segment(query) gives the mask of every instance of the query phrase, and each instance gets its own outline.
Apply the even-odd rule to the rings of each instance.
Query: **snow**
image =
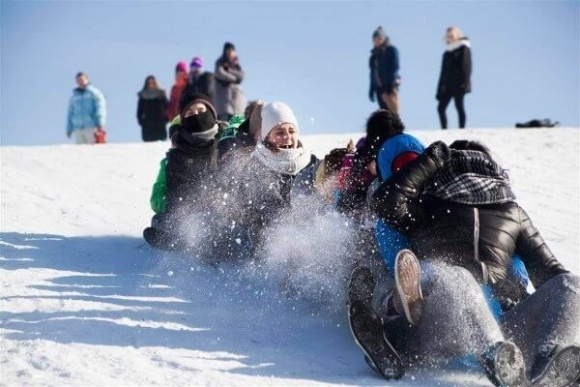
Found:
[[[332,218],[325,218],[305,228],[285,230],[279,238],[284,243],[269,249],[273,262],[283,261],[283,246],[294,242],[288,232],[300,233],[302,254],[310,252],[316,265],[309,268],[311,275],[298,281],[303,296],[287,298],[277,282],[280,271],[231,263],[212,265],[178,254],[161,253],[147,248],[141,237],[141,230],[150,223],[149,193],[158,170],[158,164],[167,149],[167,143],[146,144],[112,144],[93,146],[1,147],[0,322],[0,385],[232,385],[303,385],[490,386],[483,374],[461,370],[410,370],[401,381],[389,382],[378,378],[365,363],[350,334],[340,292],[342,283],[325,283],[324,278],[338,278],[331,272],[338,234],[333,233]],[[486,143],[509,170],[519,203],[526,209],[558,258],[573,272],[580,274],[579,227],[579,128],[517,130],[508,128],[436,131],[410,131],[426,144],[441,139],[448,143],[458,138],[477,139]],[[361,135],[303,135],[303,142],[319,156]],[[313,293],[304,282],[330,286],[325,293]]]

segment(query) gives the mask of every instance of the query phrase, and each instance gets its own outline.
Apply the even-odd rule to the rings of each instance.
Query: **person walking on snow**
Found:
[[[92,144],[96,143],[96,134],[104,134],[106,119],[106,101],[102,92],[91,84],[87,75],[80,71],[76,76],[76,82],[78,87],[73,90],[73,94],[69,101],[66,133],[68,138],[72,138],[76,144]]]
[[[399,56],[397,48],[391,44],[382,27],[380,26],[373,32],[373,43],[374,47],[371,52],[371,56],[369,61],[370,73],[370,80],[369,99],[373,102],[377,99],[380,108],[389,110],[398,115],[399,111],[398,89],[401,82],[399,74]]]
[[[452,98],[454,100],[458,115],[460,128],[465,128],[466,122],[466,115],[464,105],[464,98],[467,93],[471,92],[471,79],[472,64],[470,43],[458,27],[449,27],[446,32],[445,39],[447,47],[442,60],[441,71],[437,89],[436,98],[439,101],[437,109],[442,129],[447,129],[447,123],[446,110]]]

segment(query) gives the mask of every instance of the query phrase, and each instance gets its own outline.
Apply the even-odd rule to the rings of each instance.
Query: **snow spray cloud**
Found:
[[[273,297],[285,304],[289,301],[303,301],[327,309],[343,310],[346,296],[346,285],[352,266],[353,226],[346,218],[324,203],[320,195],[292,196],[292,207],[287,208],[262,231],[263,243],[255,244],[247,228],[239,224],[240,212],[246,205],[245,198],[237,192],[242,182],[244,156],[223,167],[208,191],[202,197],[211,199],[187,208],[187,213],[181,214],[179,234],[185,241],[187,248],[180,255],[171,254],[177,261],[177,267],[198,269],[200,262],[208,262],[223,272],[219,277],[224,279],[223,294],[224,298],[240,296],[245,300],[250,292],[265,301]]]
[[[421,262],[422,272],[422,285],[426,300],[426,304],[423,316],[424,335],[430,339],[423,344],[425,352],[434,356],[425,361],[435,363],[442,358],[448,359],[468,353],[482,354],[493,343],[503,340],[502,333],[487,304],[480,286],[470,272],[462,267],[454,266],[439,262]]]
[[[263,253],[265,269],[270,273],[269,277],[278,281],[283,294],[290,299],[309,301],[321,307],[337,311],[343,309],[346,296],[346,284],[352,265],[351,240],[354,233],[346,218],[335,211],[321,207],[318,196],[314,195],[297,201],[288,212],[282,215],[278,220],[266,233],[266,240]]]

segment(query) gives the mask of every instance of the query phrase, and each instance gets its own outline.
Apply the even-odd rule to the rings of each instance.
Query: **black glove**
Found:
[[[327,174],[332,174],[330,173],[338,172],[342,163],[343,158],[349,151],[345,148],[336,148],[332,150],[324,158],[324,165],[325,169],[324,169]]]
[[[492,286],[493,292],[493,297],[499,302],[502,309],[505,312],[517,305],[520,302],[528,296],[527,290],[523,284],[517,279],[510,276],[499,281]]]
[[[450,157],[450,150],[446,144],[442,141],[438,141],[433,143],[426,149],[425,149],[424,153],[434,161],[438,167],[443,167]]]

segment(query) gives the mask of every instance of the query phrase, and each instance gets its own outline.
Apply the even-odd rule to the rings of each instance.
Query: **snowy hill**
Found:
[[[402,381],[389,383],[376,377],[366,364],[350,335],[340,293],[340,282],[328,270],[319,272],[314,265],[302,289],[304,297],[286,298],[278,286],[275,265],[264,269],[232,264],[212,266],[181,255],[156,252],[143,244],[140,231],[150,222],[149,194],[167,144],[109,144],[102,146],[1,147],[0,320],[0,385],[302,385],[489,386],[483,374],[458,370],[444,373],[430,370],[408,372]],[[410,131],[427,144],[440,138],[448,143],[459,138],[477,139],[486,143],[509,170],[518,200],[530,215],[558,258],[572,271],[580,275],[579,222],[580,169],[578,128],[526,130],[502,129],[484,130]],[[331,217],[307,230],[297,231],[320,268],[332,268],[335,251],[326,249],[341,236],[334,231]],[[304,136],[303,142],[320,156],[360,134]],[[329,287],[326,301],[306,285],[309,280]]]

